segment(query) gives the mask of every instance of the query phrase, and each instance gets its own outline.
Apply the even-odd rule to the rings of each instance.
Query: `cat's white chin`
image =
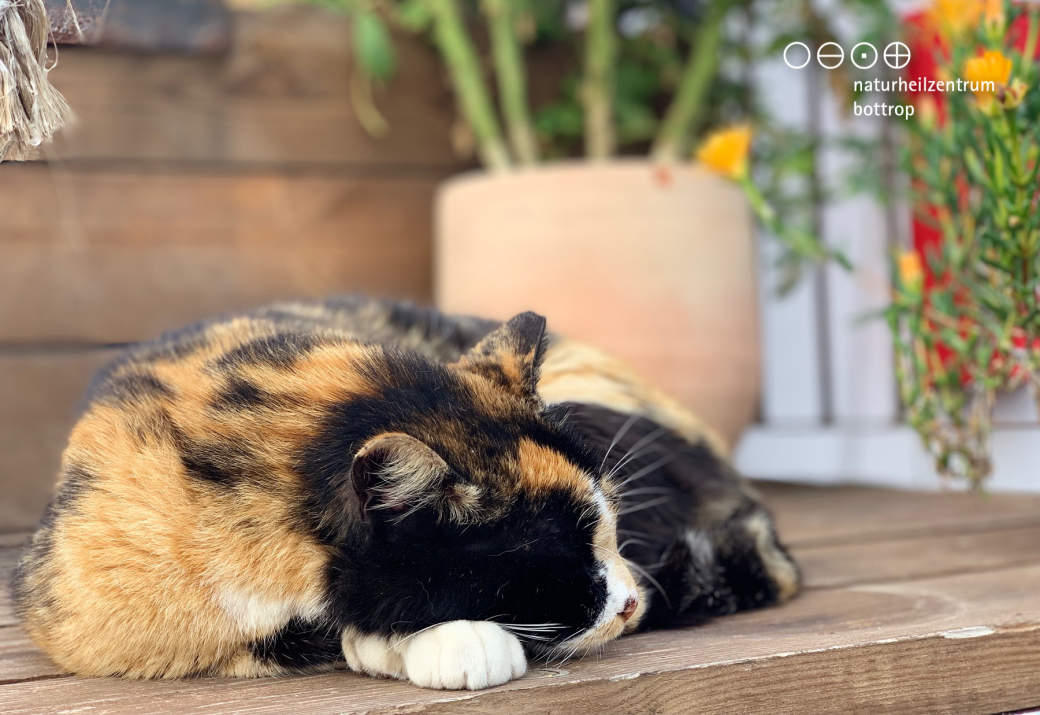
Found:
[[[502,684],[526,674],[527,662],[520,640],[497,624],[483,621],[451,621],[409,636],[389,639],[372,635],[363,636],[348,628],[343,635],[343,650],[349,667],[355,671],[407,680],[420,687],[439,689],[462,689],[477,690]]]

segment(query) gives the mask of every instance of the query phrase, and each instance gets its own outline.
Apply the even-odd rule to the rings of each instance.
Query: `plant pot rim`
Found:
[[[614,175],[648,173],[659,181],[666,182],[669,174],[681,173],[702,180],[711,180],[731,184],[729,180],[693,161],[674,163],[661,162],[650,157],[617,157],[606,160],[564,159],[499,171],[493,171],[483,168],[473,169],[451,176],[440,183],[439,191],[452,190],[471,184],[493,181],[528,181],[547,176],[556,176],[569,174],[604,173]]]

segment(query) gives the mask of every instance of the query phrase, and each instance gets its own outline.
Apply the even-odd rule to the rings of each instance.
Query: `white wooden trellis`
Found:
[[[855,483],[933,490],[943,486],[916,434],[901,422],[888,331],[881,319],[863,319],[886,305],[889,281],[887,257],[891,240],[907,242],[910,217],[906,207],[890,212],[868,196],[831,202],[820,210],[821,235],[831,245],[843,247],[857,268],[851,275],[832,265],[823,275],[805,280],[788,296],[780,299],[773,292],[774,279],[770,272],[772,245],[763,239],[760,275],[760,315],[764,356],[761,419],[746,432],[735,451],[737,467],[750,477],[814,483]],[[756,67],[756,84],[776,121],[803,128],[815,127],[823,136],[878,136],[882,126],[878,119],[846,116],[831,93],[824,70],[793,70],[779,59]],[[994,491],[1040,491],[1040,429],[1031,397],[1025,391],[999,399],[993,436],[994,473],[988,487]],[[840,154],[825,151],[820,159],[821,180],[834,181],[843,168]]]

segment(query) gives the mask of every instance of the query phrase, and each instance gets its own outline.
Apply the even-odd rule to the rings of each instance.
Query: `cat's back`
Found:
[[[62,459],[58,490],[20,564],[14,595],[25,629],[66,668],[79,673],[181,676],[200,672],[200,663],[221,663],[225,673],[236,673],[227,645],[261,637],[287,613],[319,613],[323,606],[323,576],[328,550],[315,539],[296,459],[318,437],[334,405],[371,393],[382,363],[392,360],[386,348],[340,326],[251,314],[201,323],[132,348],[97,374]],[[163,622],[171,610],[193,615],[174,636],[182,644],[156,649],[151,623]],[[113,642],[122,643],[122,659],[117,663],[102,649]],[[170,662],[153,663],[156,653],[165,653]]]

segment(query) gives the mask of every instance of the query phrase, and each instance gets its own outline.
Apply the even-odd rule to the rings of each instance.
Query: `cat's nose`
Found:
[[[633,594],[628,597],[624,603],[623,608],[618,615],[626,622],[634,615],[638,607],[638,596]]]

